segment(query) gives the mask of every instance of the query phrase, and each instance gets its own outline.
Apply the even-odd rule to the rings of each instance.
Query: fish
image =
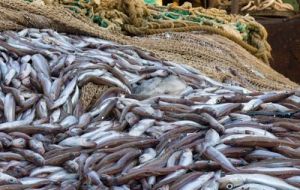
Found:
[[[155,150],[152,148],[148,148],[146,149],[145,149],[143,154],[139,157],[139,162],[142,164],[151,160],[154,158],[155,158],[156,154],[157,154]]]
[[[0,172],[0,185],[15,184],[20,184],[20,181],[14,177],[4,173]]]
[[[235,167],[233,165],[222,153],[213,147],[211,146],[209,146],[204,152],[205,155],[212,160],[220,164],[223,169],[234,173],[238,172],[238,169]]]
[[[65,139],[59,143],[59,145],[73,147],[92,147],[96,146],[96,143],[92,141],[90,141],[86,138],[77,136],[73,137],[70,137]]]
[[[34,152],[30,150],[17,148],[14,148],[14,150],[23,156],[27,161],[32,162],[32,163],[37,165],[38,166],[43,166],[45,164],[45,160],[44,157],[39,154]]]
[[[202,187],[205,183],[206,182],[211,178],[214,176],[214,172],[209,172],[209,173],[201,175],[201,176],[197,178],[193,181],[189,183],[188,183],[179,189],[184,190],[196,190]]]
[[[45,149],[43,143],[40,141],[36,139],[32,138],[31,140],[30,138],[28,145],[29,143],[29,147],[32,148],[30,149],[40,154],[41,155],[43,155],[45,153]]]
[[[192,158],[193,154],[190,149],[185,149],[180,158],[179,165],[184,166],[186,166],[192,163],[193,162]],[[180,176],[186,173],[186,170],[182,169],[180,170],[179,170],[175,172],[168,175],[163,179],[160,181],[165,181],[172,178],[179,176]]]
[[[143,120],[139,121],[140,122],[136,124],[130,129],[129,134],[129,135],[134,136],[139,136],[141,135],[149,128],[154,125],[155,120],[151,119],[147,119]]]
[[[199,189],[203,190],[230,189],[268,189],[299,189],[300,185],[299,175],[300,123],[298,110],[300,106],[300,94],[298,90],[257,92],[234,84],[225,84],[208,77],[192,67],[161,59],[152,53],[133,46],[124,45],[97,38],[59,33],[50,29],[37,29],[31,28],[20,32],[8,31],[0,32],[0,172],[0,189],[168,189]]]
[[[233,174],[231,175],[227,175],[219,179],[220,187],[222,189],[232,189],[245,184],[246,183],[257,183],[259,184],[268,186],[273,187],[276,189],[287,190],[294,190],[299,189],[295,187],[278,178],[262,174]]]
[[[57,108],[65,103],[70,95],[73,91],[76,85],[77,79],[78,78],[73,78],[68,84],[65,88],[61,93],[57,100],[56,100],[51,104],[50,109],[54,109]]]
[[[31,57],[33,68],[37,71],[42,73],[48,78],[50,78],[50,69],[48,63],[48,62],[44,56],[40,54],[36,54]]]
[[[269,186],[258,184],[252,183],[248,183],[250,184],[246,184],[236,188],[233,189],[236,190],[240,190],[244,189],[255,190],[275,190],[277,189]]]
[[[22,138],[15,138],[17,139],[13,139],[12,144],[13,147],[18,148],[25,148],[26,146],[26,140]]]
[[[30,177],[34,177],[45,173],[51,173],[56,172],[64,169],[58,166],[44,166],[42,167],[36,168],[31,171],[30,176]]]
[[[10,93],[9,93],[5,96],[4,105],[4,114],[5,116],[7,121],[10,122],[11,122],[15,121],[16,103],[14,98],[12,94]]]

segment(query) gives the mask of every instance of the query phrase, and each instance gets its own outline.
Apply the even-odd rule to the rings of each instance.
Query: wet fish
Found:
[[[0,173],[0,185],[13,184],[20,184],[20,181],[14,177],[1,172]]]
[[[222,189],[232,189],[242,185],[246,183],[256,183],[268,186],[273,187],[276,189],[287,190],[295,190],[299,188],[297,188],[292,186],[282,180],[278,178],[272,177],[267,175],[259,174],[231,174],[233,175],[228,175],[219,179],[220,187]]]
[[[16,104],[16,103],[12,94],[10,93],[9,93],[5,96],[4,105],[4,114],[6,118],[6,119],[8,122],[12,122],[15,121]]]
[[[299,90],[290,91],[252,92],[240,86],[223,84],[205,76],[192,67],[157,58],[154,54],[132,46],[123,45],[96,38],[58,33],[50,29],[26,29],[20,32],[8,31],[0,32],[0,131],[0,189],[64,189],[68,190],[85,189],[195,189],[207,190],[228,189],[269,189],[300,189],[299,168],[300,162],[300,123],[298,110],[300,106]]]

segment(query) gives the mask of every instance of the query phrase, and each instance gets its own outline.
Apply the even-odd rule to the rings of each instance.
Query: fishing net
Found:
[[[51,28],[63,32],[79,35],[86,35],[99,37],[103,39],[110,40],[122,44],[133,45],[148,51],[154,52],[158,57],[192,66],[196,68],[205,74],[222,82],[238,84],[250,89],[257,90],[275,90],[296,88],[297,85],[272,69],[262,61],[258,59],[259,53],[252,53],[245,47],[258,48],[250,44],[249,40],[254,41],[262,47],[261,58],[269,56],[270,49],[266,41],[266,32],[260,25],[250,19],[249,22],[257,26],[256,32],[252,31],[247,40],[233,40],[238,38],[232,38],[209,29],[198,28],[199,26],[204,27],[210,27],[207,25],[199,25],[195,26],[194,22],[182,21],[182,16],[178,17],[181,21],[175,22],[172,20],[162,20],[166,28],[160,28],[160,25],[156,30],[154,24],[143,18],[147,15],[151,15],[156,8],[158,12],[163,12],[162,9],[179,10],[191,10],[191,8],[185,7],[181,7],[174,9],[171,7],[149,7],[145,10],[145,5],[139,1],[111,1],[116,3],[109,4],[110,1],[102,1],[99,3],[104,3],[102,9],[108,10],[105,19],[101,20],[102,24],[106,23],[108,27],[102,27],[88,16],[80,14],[74,14],[74,10],[70,10],[56,2],[48,2],[44,1],[29,3],[22,0],[0,0],[0,30],[18,30],[29,27],[40,28]],[[130,32],[130,28],[138,28],[142,31],[158,31],[151,35],[134,36],[124,35],[127,33],[134,34],[134,32]],[[100,91],[91,89],[99,88],[90,84],[86,94],[86,98],[87,102],[91,101]],[[118,19],[119,17],[108,19],[108,14],[113,10],[123,13],[124,19]],[[168,22],[173,23],[175,28],[172,30],[165,25]],[[211,14],[213,18],[217,18],[221,12],[215,11],[215,15]],[[238,19],[243,17],[223,16],[225,21],[230,17]],[[183,26],[183,23],[192,23],[193,26]],[[190,31],[186,28],[197,30],[194,32],[183,32]],[[137,9],[132,15],[130,10],[135,8]],[[117,21],[126,23],[119,25],[115,24]],[[152,27],[154,30],[148,30],[147,27]],[[93,8],[95,14],[98,10]],[[214,25],[209,28],[216,28]],[[136,17],[136,21],[131,19]],[[128,8],[133,5],[135,7]],[[150,34],[153,32],[145,32]],[[210,33],[217,33],[213,35]]]
[[[96,2],[98,1],[86,0],[55,0],[50,4],[55,4],[62,5],[66,8],[76,13],[79,13],[87,17],[102,28],[107,29],[121,31],[131,35],[145,35],[161,33],[168,31],[172,31],[179,32],[200,30],[218,34],[227,37],[240,45],[248,51],[267,63],[270,56],[270,47],[267,42],[267,31],[251,17],[247,16],[233,15],[226,14],[226,11],[215,9],[205,9],[201,7],[193,8],[190,3],[186,3],[181,6],[172,6],[172,3],[168,6],[163,6],[145,5],[142,0],[125,0],[119,1],[107,0]]]

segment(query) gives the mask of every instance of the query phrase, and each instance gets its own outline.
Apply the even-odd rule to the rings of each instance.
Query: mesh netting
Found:
[[[145,5],[143,0],[123,0],[119,1],[107,0],[97,2],[92,0],[55,0],[50,4],[62,5],[66,8],[74,12],[85,16],[102,28],[113,30],[117,30],[132,35],[156,34],[168,31],[178,32],[197,31],[206,31],[224,36],[234,41],[253,54],[267,63],[270,56],[270,47],[267,42],[267,33],[263,26],[258,23],[251,16],[229,15],[225,11],[217,9],[205,9],[201,7],[194,8],[190,3],[185,3],[181,6],[174,6],[171,4],[168,6],[157,6]],[[33,2],[42,1],[43,0],[37,0]]]
[[[106,29],[94,23],[87,17],[76,14],[69,10],[61,6],[46,5],[42,6],[27,3],[22,0],[0,0],[0,30],[17,30],[30,27],[41,28],[52,28],[58,31],[63,32],[101,37],[102,39],[111,40],[123,44],[134,45],[149,51],[155,52],[157,56],[170,60],[190,65],[198,69],[205,74],[220,81],[230,83],[237,83],[247,88],[257,90],[275,90],[296,88],[297,85],[275,71],[258,59],[232,40],[220,35],[212,35],[207,32],[199,32],[179,33],[173,32],[136,37],[127,36],[117,31]],[[89,95],[93,98],[93,92]],[[95,94],[99,93],[95,89]],[[89,102],[91,98],[87,98]]]

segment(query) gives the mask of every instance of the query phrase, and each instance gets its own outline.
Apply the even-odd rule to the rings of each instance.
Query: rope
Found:
[[[206,9],[199,7],[195,8],[194,9],[190,3],[185,3],[181,6],[172,6],[174,5],[162,6],[148,5],[144,4],[143,0],[120,0],[116,1],[112,0],[103,0],[97,3],[95,0],[53,0],[53,4],[61,4],[66,8],[76,13],[87,17],[104,29],[115,30],[131,35],[145,35],[168,32],[206,31],[212,33],[221,35],[237,43],[248,51],[268,64],[268,61],[271,57],[269,44],[267,42],[267,32],[263,26],[256,22],[252,17],[246,16],[228,15],[225,11],[216,9]]]

